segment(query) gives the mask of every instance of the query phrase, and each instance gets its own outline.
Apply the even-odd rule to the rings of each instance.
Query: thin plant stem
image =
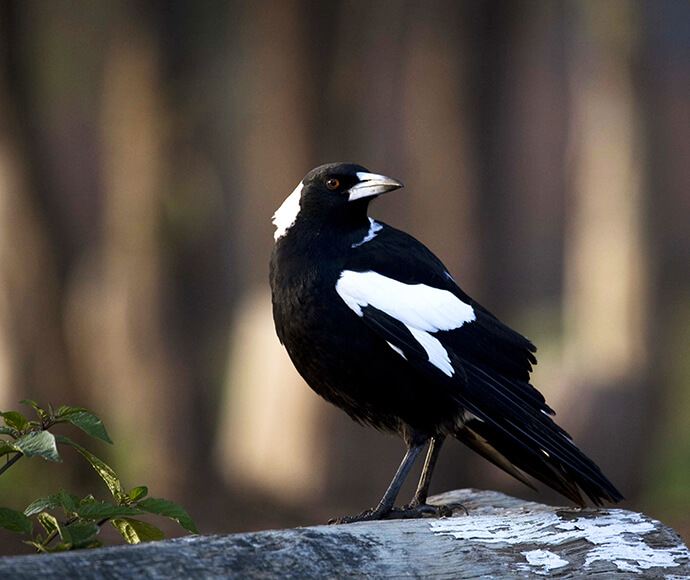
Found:
[[[23,454],[19,452],[10,459],[1,467],[0,468],[0,475],[6,471],[12,465],[18,461],[23,455]]]

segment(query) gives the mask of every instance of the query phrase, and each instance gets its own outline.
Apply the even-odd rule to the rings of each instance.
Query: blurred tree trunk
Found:
[[[561,3],[522,1],[506,3],[487,1],[473,4],[466,14],[472,25],[469,31],[472,67],[469,82],[473,89],[473,140],[477,149],[479,200],[478,210],[482,275],[481,293],[486,306],[508,322],[518,308],[528,321],[534,315],[553,316],[562,288],[561,277],[563,245],[562,241],[564,176],[561,170],[565,154],[568,120],[563,25],[564,11]]]
[[[690,176],[690,66],[690,40],[687,33],[690,20],[690,4],[671,0],[663,1],[643,4],[642,18],[644,23],[646,48],[640,82],[646,105],[646,123],[649,141],[649,184],[648,223],[653,235],[650,260],[654,284],[649,290],[654,299],[649,315],[651,338],[648,358],[650,362],[650,376],[654,377],[653,392],[649,399],[650,419],[646,430],[648,435],[643,448],[650,460],[642,483],[648,486],[643,497],[644,503],[660,517],[678,526],[686,539],[690,538],[690,496],[687,491],[690,478],[690,357],[687,352],[690,341]]]
[[[60,293],[60,282],[51,243],[51,238],[42,218],[40,208],[31,194],[32,189],[30,165],[27,161],[26,136],[22,137],[16,120],[15,105],[6,89],[10,84],[7,66],[7,55],[3,53],[0,74],[0,173],[0,410],[16,409],[19,400],[32,397],[39,400],[58,402],[65,401],[69,390],[70,372],[63,340],[60,314],[52,307]]]
[[[298,0],[270,4],[253,3],[246,9],[242,31],[242,66],[235,81],[236,106],[244,113],[237,118],[240,141],[236,141],[238,199],[237,242],[244,250],[242,262],[238,265],[242,274],[242,295],[236,305],[234,330],[231,336],[228,383],[219,414],[217,457],[226,481],[244,485],[256,495],[267,494],[297,502],[307,497],[318,497],[317,490],[322,489],[323,477],[316,468],[322,461],[318,435],[320,403],[305,386],[290,364],[273,331],[270,298],[266,290],[268,258],[272,244],[271,215],[303,177],[312,159],[313,134],[309,119],[317,115],[312,95],[322,88],[310,85],[309,63],[310,47],[305,31],[308,15],[307,4]]]
[[[572,196],[566,228],[565,314],[566,318],[565,364],[569,387],[555,403],[569,411],[562,422],[625,495],[632,496],[638,491],[639,479],[634,476],[640,465],[632,460],[644,446],[644,427],[647,423],[647,352],[649,341],[647,314],[649,310],[647,236],[644,217],[647,200],[644,195],[646,161],[640,103],[636,96],[633,72],[638,55],[639,23],[639,5],[622,0],[601,5],[595,2],[573,3],[572,12],[578,23],[571,83],[573,106],[573,174]],[[600,446],[602,441],[617,440],[616,446]]]
[[[479,203],[477,197],[476,153],[472,136],[472,99],[469,78],[471,68],[468,37],[470,32],[466,17],[467,9],[458,3],[444,3],[432,12],[422,5],[414,6],[407,14],[408,33],[404,43],[408,47],[404,66],[402,137],[405,148],[409,191],[400,194],[406,197],[409,216],[405,219],[418,237],[438,255],[463,287],[469,290],[478,286],[479,258],[477,254],[478,225],[474,219]]]
[[[73,304],[78,327],[86,330],[81,345],[92,350],[84,359],[96,362],[91,371],[92,384],[106,390],[101,394],[113,416],[123,450],[135,449],[144,442],[150,452],[137,455],[142,464],[133,467],[133,473],[140,478],[149,471],[165,492],[178,491],[185,477],[182,466],[186,464],[185,429],[177,425],[178,409],[188,403],[182,388],[188,385],[187,367],[171,353],[164,332],[161,307],[169,274],[161,242],[165,178],[162,173],[169,163],[168,111],[162,99],[158,49],[151,29],[145,34],[126,19],[120,23],[126,30],[109,48],[105,69],[101,133],[103,160],[103,246],[95,271],[86,271],[85,288]]]
[[[204,499],[217,498],[220,493],[212,442],[219,422],[218,409],[227,362],[228,331],[233,306],[251,282],[250,267],[243,258],[248,250],[244,236],[242,167],[241,154],[245,147],[242,128],[242,84],[238,82],[243,66],[241,45],[246,3],[238,0],[209,0],[202,3],[154,3],[153,21],[160,24],[160,76],[163,81],[162,92],[167,96],[166,109],[172,122],[166,125],[167,141],[161,224],[161,259],[166,269],[165,288],[161,303],[162,337],[169,354],[184,371],[179,386],[179,403],[168,420],[181,435],[174,443],[182,451],[180,468],[187,494],[198,497],[199,488],[218,492],[204,494]]]
[[[89,180],[89,172],[79,176],[54,171],[60,160],[57,151],[62,155],[89,155],[86,149],[75,146],[81,128],[75,108],[88,105],[69,100],[69,91],[51,82],[56,79],[47,75],[51,67],[62,70],[68,66],[74,39],[60,38],[51,53],[41,55],[46,61],[36,62],[34,55],[41,50],[40,42],[51,38],[50,26],[60,26],[60,19],[51,23],[50,16],[41,8],[16,2],[6,2],[0,14],[2,25],[2,58],[0,86],[0,152],[2,168],[1,201],[2,206],[0,282],[3,298],[0,302],[2,379],[0,389],[3,406],[15,408],[20,398],[35,398],[43,403],[66,404],[73,392],[83,386],[76,384],[75,370],[65,340],[64,312],[55,306],[65,302],[70,255],[81,243],[81,236],[93,235],[91,206],[76,198],[69,183],[72,178]]]

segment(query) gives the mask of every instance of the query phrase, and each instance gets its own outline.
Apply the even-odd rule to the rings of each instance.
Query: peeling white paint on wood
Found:
[[[526,545],[533,549],[521,552],[526,560],[526,565],[544,571],[569,564],[566,551],[559,553],[553,549],[563,546],[572,546],[574,542],[585,542],[593,547],[587,551],[584,560],[584,570],[588,569],[602,562],[613,563],[619,571],[638,573],[656,567],[668,568],[686,564],[690,559],[690,553],[683,543],[663,548],[648,544],[645,536],[656,530],[658,522],[636,513],[618,509],[604,510],[549,508],[540,505],[538,510],[527,507],[506,509],[489,515],[470,512],[468,517],[455,517],[432,521],[429,525],[432,533],[452,536],[459,540],[487,544]]]
[[[566,560],[548,550],[538,549],[536,550],[525,551],[521,554],[526,557],[527,565],[521,566],[522,569],[526,569],[532,567],[534,572],[538,574],[549,574],[552,570],[566,566],[570,563]]]

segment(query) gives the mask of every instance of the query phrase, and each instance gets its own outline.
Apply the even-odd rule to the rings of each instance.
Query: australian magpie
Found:
[[[444,515],[444,510],[426,504],[431,475],[443,441],[450,434],[531,488],[527,473],[584,507],[582,492],[596,505],[623,500],[622,495],[551,417],[555,414],[539,391],[530,384],[530,373],[535,362],[535,346],[463,292],[440,260],[416,238],[367,216],[369,202],[379,195],[403,187],[402,183],[354,164],[337,163],[320,166],[308,173],[274,214],[275,240],[270,266],[273,313],[277,333],[299,373],[316,393],[347,412],[355,421],[400,435],[408,449],[391,483],[377,507],[354,517],[338,518],[338,523],[429,514]],[[403,508],[393,508],[397,494],[415,459],[428,442],[429,447],[418,487],[411,502]]]

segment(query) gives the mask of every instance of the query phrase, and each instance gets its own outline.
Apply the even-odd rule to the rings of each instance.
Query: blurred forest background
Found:
[[[181,502],[204,533],[321,523],[330,517],[358,512],[378,501],[404,453],[401,441],[358,426],[314,395],[296,375],[273,333],[267,277],[273,212],[311,168],[329,161],[352,161],[404,181],[406,188],[374,203],[371,214],[418,237],[441,257],[467,292],[538,345],[540,362],[533,377],[566,428],[628,498],[623,507],[644,510],[690,537],[690,3],[682,0],[485,0],[412,2],[367,0],[99,1],[1,0],[0,5],[0,410],[17,410],[20,399],[88,407],[102,417],[116,445],[93,449],[114,467],[127,487],[148,484],[152,495]],[[66,449],[64,464],[21,461],[0,479],[0,505],[18,509],[61,486],[76,494],[106,489],[81,458]],[[457,444],[449,443],[442,454],[431,492],[464,487],[491,488],[556,504],[565,500],[546,491],[535,494]],[[0,552],[20,552],[19,542],[1,537]],[[400,500],[413,492],[411,476]]]

